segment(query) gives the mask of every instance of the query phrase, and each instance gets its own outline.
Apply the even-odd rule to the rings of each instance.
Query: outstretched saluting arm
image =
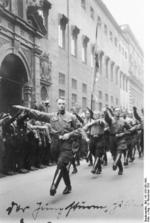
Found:
[[[52,113],[48,113],[35,110],[36,109],[31,109],[23,106],[17,105],[13,105],[13,107],[19,110],[25,111],[31,119],[33,119],[49,123],[53,115]]]

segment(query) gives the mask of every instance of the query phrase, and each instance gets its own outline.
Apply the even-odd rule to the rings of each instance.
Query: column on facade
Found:
[[[23,91],[24,97],[24,106],[27,107],[31,107],[32,92],[32,84],[30,83],[26,83],[24,86],[23,90],[24,92]]]
[[[42,51],[36,48],[34,48],[33,53],[34,62],[33,67],[34,67],[33,74],[33,86],[34,84],[33,91],[33,104],[36,103],[37,103],[37,104],[41,102],[41,93],[40,78],[40,56],[42,52]]]
[[[48,111],[50,99],[50,87],[52,80],[51,76],[52,66],[52,62],[50,61],[49,54],[45,53],[43,53],[40,57],[40,98],[42,105],[43,103],[45,107],[46,105],[46,111]]]

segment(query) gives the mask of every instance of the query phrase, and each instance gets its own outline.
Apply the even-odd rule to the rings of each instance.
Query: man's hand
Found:
[[[117,136],[115,137],[121,137],[125,135],[125,133],[119,133],[115,135]]]
[[[65,140],[69,139],[70,135],[70,133],[68,133],[64,134],[64,135],[59,137],[60,139]]]

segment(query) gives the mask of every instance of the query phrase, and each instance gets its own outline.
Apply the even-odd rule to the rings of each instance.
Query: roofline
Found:
[[[107,7],[103,2],[102,0],[95,0],[97,4],[98,4],[105,14],[107,14],[108,17],[112,23],[117,29],[117,30],[125,41],[128,43],[128,42],[124,35],[123,34],[121,29],[119,25],[111,13]]]
[[[143,57],[144,55],[144,53],[140,45],[137,40],[130,27],[128,24],[123,24],[125,25],[121,25],[120,28],[122,27],[123,28],[124,26],[124,30],[122,29],[121,28],[122,32],[126,33],[124,32],[128,32],[131,37],[133,41],[137,46],[139,50]]]

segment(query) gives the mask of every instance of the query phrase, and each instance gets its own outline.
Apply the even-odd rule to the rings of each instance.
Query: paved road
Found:
[[[73,188],[72,193],[67,195],[61,195],[64,188],[63,180],[60,184],[57,193],[54,197],[49,197],[49,190],[55,168],[55,166],[42,169],[26,174],[19,174],[14,176],[10,176],[0,179],[0,222],[17,222],[21,223],[34,222],[40,222],[44,223],[53,222],[83,222],[86,218],[86,222],[119,222],[143,222],[143,159],[136,158],[135,163],[130,163],[129,167],[125,167],[123,176],[118,176],[116,171],[112,171],[112,162],[110,158],[109,165],[103,168],[103,171],[101,175],[94,175],[90,173],[91,167],[89,167],[85,161],[82,161],[80,166],[78,168],[78,173],[75,175],[71,175],[72,186]]]

